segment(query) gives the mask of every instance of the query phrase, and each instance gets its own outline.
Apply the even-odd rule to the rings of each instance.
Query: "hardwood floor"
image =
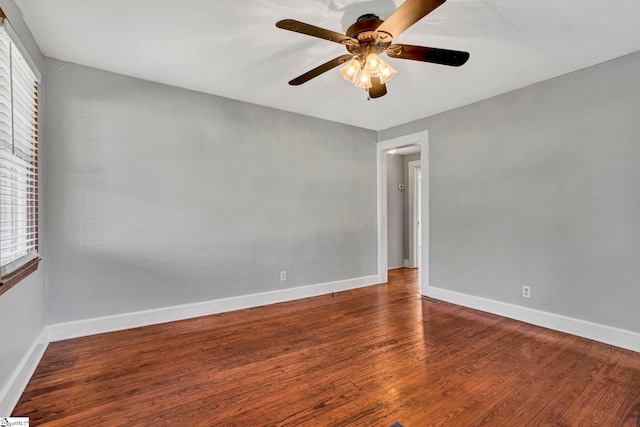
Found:
[[[324,296],[159,325],[51,343],[13,414],[30,417],[32,426],[123,426],[201,425],[206,426],[388,426],[397,420],[406,427],[439,426],[520,426],[559,425],[640,426],[640,354],[443,302],[422,301],[417,286],[417,272],[409,269],[391,270],[389,285],[380,285]]]

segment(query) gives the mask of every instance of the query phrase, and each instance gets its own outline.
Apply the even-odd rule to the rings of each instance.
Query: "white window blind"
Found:
[[[0,276],[5,277],[38,257],[38,105],[37,78],[6,30],[4,18],[0,27]]]

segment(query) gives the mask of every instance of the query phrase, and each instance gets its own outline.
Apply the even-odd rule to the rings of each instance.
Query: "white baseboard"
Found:
[[[0,416],[4,417],[10,416],[14,408],[32,376],[40,361],[49,343],[48,331],[45,325],[40,333],[34,341],[9,379],[5,386],[0,392]],[[11,345],[9,342],[3,345]]]
[[[156,309],[55,324],[49,325],[49,340],[53,342],[68,339],[156,324],[242,309],[299,299],[368,286],[378,283],[378,275],[357,278],[324,283],[227,298],[168,307]]]
[[[589,339],[638,352],[640,352],[640,333],[556,314],[470,295],[430,286],[426,290],[426,296],[517,320],[554,330],[567,333]]]
[[[410,263],[409,259],[404,259],[403,262],[404,267],[406,268],[410,268]]]

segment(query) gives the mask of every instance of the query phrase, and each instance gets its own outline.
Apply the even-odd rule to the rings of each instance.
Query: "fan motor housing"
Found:
[[[373,33],[384,21],[380,20],[378,16],[373,14],[366,14],[359,17],[355,23],[348,28],[346,33],[349,37],[356,38],[360,39],[359,35],[363,33]]]
[[[384,22],[377,15],[371,14],[366,14],[359,17],[356,22],[347,29],[347,35],[358,40],[358,44],[346,44],[347,50],[352,54],[364,58],[371,53],[378,54],[383,53],[390,44],[391,38],[383,37],[375,30]]]

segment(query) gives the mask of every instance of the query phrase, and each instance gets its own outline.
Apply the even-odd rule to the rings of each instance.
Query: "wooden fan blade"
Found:
[[[445,65],[458,67],[466,63],[470,56],[468,52],[458,51],[427,47],[399,44],[395,44],[388,47],[386,52],[389,57],[413,60],[440,64]]]
[[[339,57],[333,59],[309,71],[294,79],[289,82],[290,85],[300,85],[318,76],[323,73],[332,69],[348,61],[354,57],[350,54],[346,54]]]
[[[276,23],[276,27],[283,29],[327,40],[346,45],[351,44],[359,44],[358,40],[342,34],[319,27],[304,23],[296,20],[286,19],[287,20],[282,20]]]
[[[378,98],[385,95],[387,93],[386,84],[380,82],[380,78],[378,77],[371,77],[371,79],[372,87],[368,89],[370,98]]]
[[[390,37],[385,41],[389,41],[394,38],[445,2],[447,0],[407,0],[386,20],[376,29],[379,35],[384,37],[381,33],[387,33]]]

